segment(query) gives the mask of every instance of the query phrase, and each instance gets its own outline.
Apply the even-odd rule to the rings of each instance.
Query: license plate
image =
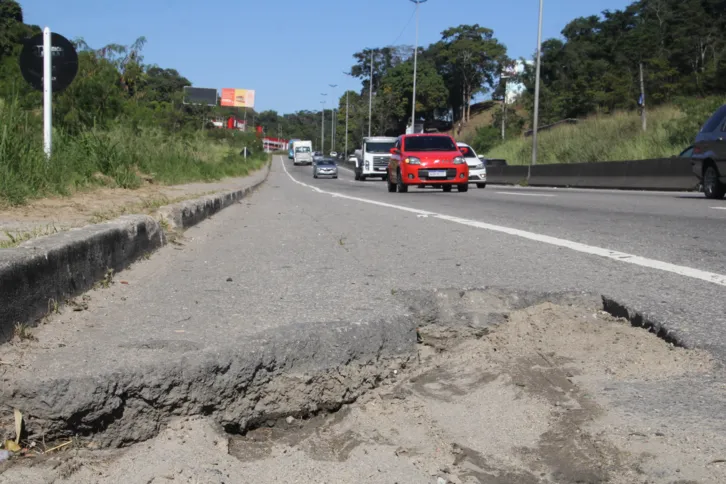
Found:
[[[446,177],[446,171],[429,171],[429,177]]]

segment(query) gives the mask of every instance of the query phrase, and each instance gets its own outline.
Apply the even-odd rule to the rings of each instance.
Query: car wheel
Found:
[[[477,183],[477,188],[481,189],[485,189],[486,187],[486,183],[479,183],[478,185]]]
[[[361,174],[359,178],[361,182],[362,181],[365,182],[366,180],[366,176],[365,176]]]
[[[400,172],[401,171],[397,172],[397,185],[396,183],[398,193],[407,193],[408,191],[408,187],[407,185],[403,183],[403,178]]]
[[[703,180],[704,193],[707,199],[723,199],[726,193],[726,189],[723,184],[720,183],[719,178],[719,174],[715,166],[711,165],[708,165],[705,170]]]
[[[468,184],[461,184],[457,186],[458,192],[465,193],[463,192],[468,192],[469,186]]]
[[[445,185],[442,187],[444,192],[451,192],[452,190],[452,186],[450,185]]]
[[[397,184],[392,182],[390,177],[387,177],[387,182],[388,192],[393,193],[395,193],[397,189]]]
[[[336,175],[335,175],[331,178],[336,179],[339,177]]]

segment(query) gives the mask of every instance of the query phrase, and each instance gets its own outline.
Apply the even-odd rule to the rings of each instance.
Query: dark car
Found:
[[[334,159],[330,158],[323,158],[317,161],[314,161],[313,166],[313,177],[318,178],[321,176],[329,176],[333,178],[338,178],[338,168],[336,163]]]
[[[705,196],[710,199],[723,199],[726,192],[726,105],[723,105],[704,125],[697,136],[694,145],[692,159],[692,168],[694,173],[702,183]]]

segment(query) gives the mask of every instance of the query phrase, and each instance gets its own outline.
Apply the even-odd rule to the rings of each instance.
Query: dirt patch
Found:
[[[706,352],[680,348],[591,306],[546,302],[511,311],[479,306],[491,293],[440,293],[426,311],[441,318],[419,328],[418,363],[393,371],[390,382],[337,412],[304,419],[290,417],[264,423],[244,435],[230,436],[203,417],[175,421],[155,439],[122,452],[101,453],[76,450],[58,458],[54,465],[73,472],[55,482],[118,482],[131,474],[138,477],[137,482],[222,482],[435,483],[558,484],[581,483],[726,483],[726,437],[721,411],[726,401],[720,370]],[[31,482],[40,476],[61,476],[47,461],[32,467],[14,465],[0,482]],[[442,322],[453,316],[463,322],[447,327]]]
[[[237,189],[243,178],[232,178],[212,183],[195,183],[168,186],[146,183],[138,189],[102,188],[78,192],[66,197],[53,197],[30,201],[27,205],[16,207],[0,207],[0,241],[8,245],[16,241],[21,242],[26,240],[93,223],[98,223],[127,214],[151,213],[162,206],[218,192]]]

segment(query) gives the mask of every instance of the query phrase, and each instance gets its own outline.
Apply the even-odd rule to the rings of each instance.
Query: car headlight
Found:
[[[484,169],[484,165],[483,162],[480,162],[472,167],[472,169],[477,169],[475,170]]]
[[[407,164],[416,165],[420,165],[421,163],[420,159],[416,157],[408,157],[403,161]]]
[[[462,157],[455,157],[453,160],[453,164],[458,165],[467,163],[466,162],[466,160]]]

